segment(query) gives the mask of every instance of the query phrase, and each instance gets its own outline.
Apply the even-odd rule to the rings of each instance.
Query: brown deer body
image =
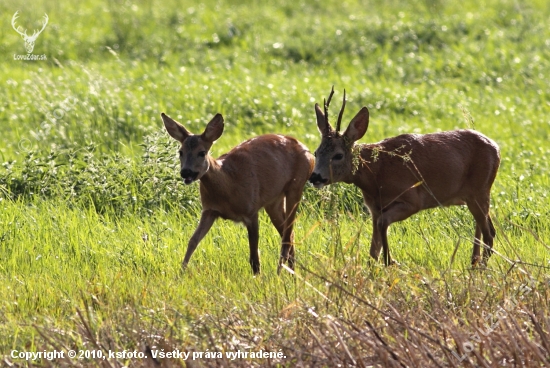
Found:
[[[316,104],[317,123],[323,139],[316,153],[316,165],[309,182],[319,188],[327,184],[338,182],[352,183],[361,189],[365,203],[372,215],[373,231],[370,254],[376,260],[383,248],[385,265],[392,264],[386,231],[392,223],[401,221],[422,210],[439,206],[458,205],[467,205],[476,222],[472,264],[479,262],[486,263],[491,254],[495,232],[489,213],[491,187],[495,179],[500,162],[499,148],[495,142],[478,132],[471,130],[459,130],[428,134],[404,134],[372,144],[355,144],[367,131],[369,120],[369,110],[364,106],[351,121],[345,132],[341,134],[339,130],[345,104],[345,95],[336,130],[332,129],[327,118],[327,102],[324,113]],[[480,254],[481,234],[485,245],[482,259]]]
[[[292,269],[294,262],[293,227],[297,208],[305,185],[313,169],[314,159],[306,147],[294,138],[275,134],[264,135],[245,141],[217,159],[208,154],[213,142],[219,138],[223,131],[223,118],[219,113],[209,122],[204,132],[200,135],[193,135],[180,124],[163,113],[161,115],[168,133],[182,144],[180,149],[181,175],[187,185],[199,179],[202,208],[200,223],[190,239],[182,267],[186,266],[197,246],[209,230],[218,217],[244,223],[248,232],[250,252],[250,262],[254,274],[260,273],[260,263],[258,249],[259,234],[258,213],[260,209],[264,208],[282,239],[281,256],[279,263],[279,271],[283,262],[287,261]]]

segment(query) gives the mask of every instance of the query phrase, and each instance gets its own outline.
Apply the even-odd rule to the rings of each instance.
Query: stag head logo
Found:
[[[13,28],[17,33],[21,35],[25,43],[26,50],[29,54],[33,51],[35,44],[36,40],[40,34],[45,28],[47,24],[49,19],[46,13],[44,16],[43,25],[39,31],[34,30],[32,35],[27,35],[26,29],[21,31],[19,26],[16,27],[16,21],[18,17],[18,11],[12,16],[12,21],[11,23]]]

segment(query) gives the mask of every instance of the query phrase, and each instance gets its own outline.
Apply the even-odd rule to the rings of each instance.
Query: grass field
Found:
[[[550,145],[550,3],[543,0],[493,0],[450,2],[442,0],[336,1],[192,1],[6,0],[0,4],[0,82],[0,352],[5,366],[348,366],[423,367],[432,366],[550,366]],[[346,123],[365,104],[371,112],[370,127],[362,142],[373,142],[405,132],[423,133],[473,127],[498,142],[503,160],[492,191],[491,213],[497,230],[494,255],[485,270],[470,268],[474,221],[465,207],[428,210],[390,228],[389,237],[392,254],[401,266],[388,268],[369,259],[371,220],[357,188],[339,183],[319,191],[307,185],[296,223],[297,275],[275,273],[281,239],[263,211],[260,218],[261,276],[251,277],[246,230],[243,226],[219,220],[198,247],[185,274],[179,271],[184,252],[201,214],[197,183],[185,187],[178,174],[177,145],[165,132],[159,115],[163,110],[197,134],[218,111],[226,118],[225,132],[211,151],[216,157],[253,135],[275,132],[295,136],[313,151],[320,142],[313,106],[327,96],[333,84],[339,100],[345,87],[348,97]],[[28,360],[12,357],[13,352],[54,351],[137,351],[149,358],[78,356],[84,359]],[[14,54],[25,54],[24,41],[11,27],[11,17],[18,9],[21,27],[38,30],[45,12],[50,21],[36,42],[33,54],[48,56],[46,61],[14,61]],[[151,359],[153,350],[195,352],[196,359]],[[250,357],[261,350],[281,354],[271,358]],[[225,353],[240,351],[249,355],[233,360]]]

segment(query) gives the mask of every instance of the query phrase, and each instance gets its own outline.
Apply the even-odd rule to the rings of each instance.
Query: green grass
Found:
[[[521,330],[548,355],[550,350],[524,311],[538,315],[542,330],[548,335],[550,247],[549,165],[550,115],[550,5],[545,1],[361,1],[265,2],[252,1],[180,2],[92,0],[80,1],[2,1],[0,91],[0,318],[0,352],[10,362],[9,351],[98,346],[121,350],[156,346],[195,350],[282,349],[288,357],[273,363],[334,366],[335,362],[349,363],[337,337],[325,332],[333,319],[354,357],[376,356],[369,364],[387,365],[388,350],[381,345],[368,345],[341,326],[361,326],[368,320],[407,366],[424,360],[420,348],[406,354],[406,341],[419,344],[413,328],[418,328],[454,351],[483,324],[483,316],[494,312],[525,284],[536,286],[510,313],[519,322],[533,325]],[[333,83],[339,96],[347,89],[347,120],[363,105],[370,107],[371,123],[363,142],[373,142],[408,131],[421,133],[473,127],[498,142],[503,160],[492,191],[492,214],[497,229],[496,252],[484,273],[469,267],[474,221],[466,208],[443,208],[421,213],[389,229],[391,253],[402,266],[388,269],[369,260],[371,223],[357,188],[338,184],[319,192],[307,186],[296,225],[298,276],[276,275],[280,239],[264,213],[260,221],[261,277],[251,277],[246,228],[227,221],[218,221],[197,249],[185,274],[180,273],[180,264],[201,212],[197,184],[186,186],[178,179],[177,144],[164,133],[159,113],[164,111],[198,134],[213,115],[220,111],[227,121],[224,133],[211,151],[216,157],[251,136],[273,132],[293,135],[314,150],[320,142],[313,106],[327,96]],[[528,358],[528,347],[516,355],[500,346],[497,337],[520,338],[506,323],[485,340],[486,351],[478,343],[467,359],[492,365]],[[19,23],[30,30],[37,27],[44,12],[51,21],[36,42],[34,54],[47,54],[47,61],[26,62],[13,60],[13,54],[24,53],[23,40],[12,30],[8,19],[19,9]],[[434,345],[436,360],[450,365],[454,358],[443,347]],[[370,307],[368,302],[392,316],[394,320]]]

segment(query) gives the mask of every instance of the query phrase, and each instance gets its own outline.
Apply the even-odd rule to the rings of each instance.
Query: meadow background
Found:
[[[240,1],[4,0],[0,5],[0,352],[5,365],[156,366],[534,366],[549,366],[550,174],[550,3],[543,0],[467,0],[456,2],[439,0],[337,1]],[[261,277],[251,277],[246,228],[220,219],[198,247],[185,274],[179,271],[187,243],[199,219],[198,183],[185,187],[178,175],[177,144],[164,132],[159,114],[164,111],[198,134],[213,115],[220,111],[226,119],[225,133],[212,148],[215,157],[253,135],[275,132],[295,136],[314,151],[320,141],[313,106],[327,96],[334,84],[338,102],[345,87],[348,97],[346,124],[361,106],[368,106],[372,115],[369,130],[361,142],[373,142],[405,132],[425,133],[460,128],[474,128],[494,139],[501,147],[502,163],[492,191],[491,211],[497,230],[495,252],[485,271],[469,267],[475,221],[464,207],[428,210],[390,228],[389,238],[392,255],[402,266],[386,268],[369,260],[371,221],[354,186],[334,185],[320,191],[307,186],[296,224],[297,275],[276,275],[280,238],[263,212],[260,221]],[[284,359],[203,359],[194,361],[138,359],[96,359],[23,362],[10,357],[11,350],[38,351],[55,349],[150,351],[154,349],[221,352],[230,351],[283,351]],[[11,27],[11,16],[19,9],[18,24],[32,32],[47,12],[50,22],[37,41],[33,54],[46,54],[47,61],[14,61],[14,54],[25,54],[24,43]]]

